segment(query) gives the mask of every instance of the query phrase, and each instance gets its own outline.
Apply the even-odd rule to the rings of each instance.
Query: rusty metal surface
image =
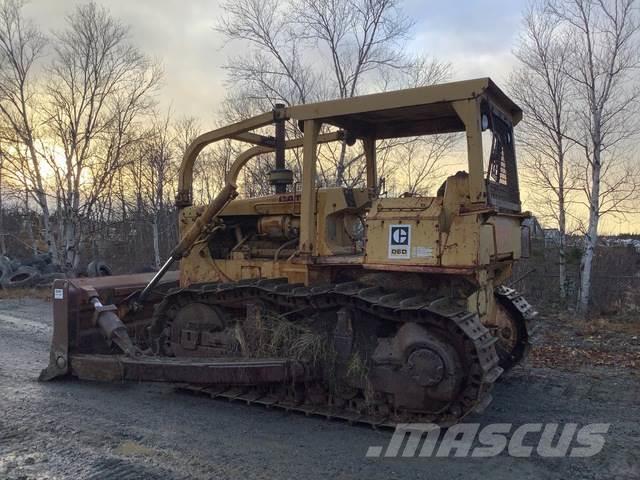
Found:
[[[476,272],[476,268],[462,267],[440,267],[417,265],[389,264],[366,263],[362,265],[365,269],[387,271],[410,272],[442,274],[465,275],[472,275]]]
[[[92,287],[98,290],[106,288],[138,288],[148,283],[153,277],[155,273],[139,273],[141,274],[118,275],[92,278],[84,277],[68,279],[68,281],[78,288],[88,287]],[[164,284],[173,282],[177,282],[179,275],[179,271],[168,271],[165,276],[162,283]]]
[[[362,265],[364,261],[364,255],[345,255],[323,256],[314,258],[314,263],[320,265],[348,265],[353,266]],[[299,259],[293,259],[295,264]]]
[[[76,278],[65,280],[70,284],[72,288],[79,291],[82,298],[77,301],[87,301],[96,291],[103,301],[110,303],[118,303],[127,296],[145,287],[154,277],[155,273],[142,273],[140,274],[120,275],[103,277],[89,278]],[[160,281],[156,288],[163,289],[178,287],[179,271],[168,271]],[[104,299],[105,295],[108,299]]]
[[[86,355],[79,354],[70,356],[72,373],[80,379],[111,382],[122,381],[181,382],[212,385],[216,384],[255,385],[278,382],[291,382],[308,380],[310,375],[305,375],[305,367],[299,363],[286,359],[238,359],[228,358],[216,360],[210,359],[158,357],[148,357],[132,358],[122,355]]]
[[[360,422],[392,424],[411,411],[414,420],[451,424],[490,400],[489,390],[502,370],[496,366],[497,359],[493,345],[496,340],[480,323],[478,317],[441,298],[433,300],[415,293],[392,293],[376,287],[364,287],[351,283],[316,289],[290,284],[280,280],[261,280],[235,285],[210,285],[195,289],[177,291],[167,297],[161,310],[171,308],[171,298],[200,296],[202,302],[214,305],[248,304],[256,301],[273,302],[281,306],[290,301],[299,308],[308,303],[315,309],[334,310],[340,306],[343,317],[355,305],[365,310],[370,321],[400,322],[400,317],[407,321],[409,315],[414,320],[399,328],[395,336],[380,340],[373,356],[370,379],[373,387],[391,399],[391,404],[376,407],[381,415],[363,415]],[[233,388],[263,385],[282,386],[313,380],[310,369],[300,361],[278,358],[262,359],[240,358],[187,358],[93,354],[72,353],[68,357],[71,373],[81,379],[103,381],[148,381],[186,383],[205,387],[220,386],[221,395],[237,395]],[[323,394],[314,394],[313,383],[306,384],[304,396],[283,389],[276,406],[314,411],[331,411],[335,417],[352,416],[356,413],[323,404]],[[465,342],[475,346],[475,354],[463,362],[475,361],[484,373],[480,383],[465,384],[461,352],[453,349],[454,342],[440,336],[449,329],[447,323],[464,333]],[[347,339],[353,339],[352,325],[348,322],[335,331]],[[264,394],[259,390],[241,390],[242,395],[257,398]],[[525,305],[513,291],[500,291],[519,304]],[[440,332],[435,338],[428,332],[434,327]],[[434,409],[444,408],[444,414],[433,414]]]
[[[90,342],[88,348],[86,343],[98,338],[91,329],[95,326],[95,307],[90,301],[92,296],[97,295],[106,303],[112,303],[116,304],[123,300],[130,294],[140,289],[153,277],[153,273],[90,278],[61,279],[55,280],[52,288],[54,321],[51,343],[49,364],[41,373],[39,378],[44,381],[66,375],[69,371],[69,354],[81,347],[90,349],[94,346]],[[178,286],[178,272],[170,271],[164,278],[158,287],[164,289]],[[139,317],[150,316],[151,312],[148,307],[146,312],[142,312]],[[99,350],[98,345],[93,351]]]
[[[287,322],[306,324],[313,318],[311,311],[318,315],[317,324],[321,329],[326,315],[342,310],[341,317],[346,321],[344,309],[356,312],[356,317],[367,320],[357,326],[339,325],[331,333],[341,337],[338,347],[343,358],[361,348],[371,348],[366,355],[369,386],[377,396],[374,404],[364,396],[362,379],[349,380],[349,375],[343,376],[346,367],[332,366],[331,372],[339,386],[341,405],[327,405],[330,385],[322,381],[310,384],[295,392],[283,391],[278,404],[293,408],[332,409],[338,416],[349,413],[359,415],[374,409],[378,415],[362,415],[367,423],[410,421],[452,424],[490,401],[489,391],[501,372],[494,346],[495,339],[481,323],[479,317],[442,297],[426,297],[424,292],[367,286],[353,282],[315,287],[287,283],[286,279],[271,279],[231,284],[211,284],[172,292],[155,311],[152,330],[161,334],[168,331],[181,336],[174,328],[175,312],[196,299],[200,303],[225,310],[228,318],[237,317],[233,312],[243,311],[247,305],[259,305],[263,308],[276,308],[301,313],[296,317],[287,315]],[[254,330],[247,312],[247,320],[235,329],[242,331],[243,344],[253,344]],[[253,323],[261,325],[255,332],[261,338],[265,331],[263,320],[273,319],[274,312],[270,310]],[[371,324],[382,326],[394,334],[378,338]],[[360,335],[369,335],[366,345],[348,347]],[[477,376],[468,377],[463,366],[478,372]],[[220,385],[224,389],[233,389],[232,385]],[[319,378],[324,380],[326,372],[321,372]],[[200,342],[206,337],[199,335]]]
[[[487,325],[497,339],[496,350],[500,358],[501,367],[508,370],[521,361],[526,355],[530,346],[527,322],[535,318],[538,314],[519,292],[506,286],[500,286],[494,291],[497,301],[495,317]]]
[[[54,297],[53,304],[53,332],[51,342],[49,363],[47,367],[40,372],[39,380],[43,381],[47,381],[60,376],[66,375],[68,372],[69,358],[69,326],[70,316],[69,306],[77,300],[77,289],[70,289],[70,282],[66,280],[55,280],[53,284]]]

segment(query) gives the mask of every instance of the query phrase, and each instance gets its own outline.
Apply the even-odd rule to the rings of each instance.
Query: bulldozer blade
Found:
[[[153,301],[148,302],[143,309],[132,315],[124,315],[128,310],[126,298],[145,287],[153,276],[153,273],[91,278],[84,278],[56,280],[53,285],[53,332],[48,366],[41,373],[39,379],[44,382],[70,373],[70,361],[72,354],[81,353],[85,354],[102,353],[107,354],[111,352],[110,341],[114,340],[118,344],[127,345],[126,339],[122,340],[123,332],[118,332],[117,338],[106,339],[99,325],[96,324],[96,310],[95,299],[99,298],[102,304],[117,306],[114,311],[125,324],[128,335],[132,337],[142,334],[148,323],[152,313]],[[164,291],[178,286],[178,272],[168,272],[157,287],[157,291]]]
[[[218,359],[161,357],[144,356],[133,358],[122,355],[91,355],[79,354],[71,356],[71,364],[72,374],[80,379],[110,382],[125,381],[140,381],[169,382],[212,385],[216,384],[231,385],[255,385],[269,383],[306,380],[305,369],[301,363],[287,359],[234,359],[230,358]]]
[[[70,374],[81,379],[112,382],[117,381],[148,381],[216,385],[255,385],[278,382],[308,380],[312,376],[302,363],[288,359],[179,358],[146,355],[133,346],[132,338],[140,337],[149,323],[154,303],[150,297],[143,307],[134,311],[128,308],[128,299],[148,283],[150,274],[84,279],[58,280],[53,285],[54,309],[54,326],[49,365],[41,373],[40,380],[45,381]],[[165,290],[177,286],[177,272],[170,272],[156,288]],[[121,351],[114,354],[115,347]]]

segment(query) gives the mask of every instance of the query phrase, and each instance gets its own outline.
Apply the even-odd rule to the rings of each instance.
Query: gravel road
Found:
[[[494,389],[494,401],[483,415],[470,418],[468,422],[520,424],[530,422],[612,423],[603,450],[593,458],[546,458],[535,454],[529,458],[512,458],[505,453],[493,458],[365,458],[369,446],[386,445],[392,433],[280,411],[214,400],[177,392],[168,385],[134,384],[102,384],[74,381],[36,382],[37,375],[47,362],[51,325],[50,304],[38,299],[0,300],[0,479],[57,478],[133,479],[212,478],[319,478],[348,479],[355,478],[504,479],[601,478],[640,479],[640,377],[637,372],[611,367],[578,372],[520,367],[505,377]]]

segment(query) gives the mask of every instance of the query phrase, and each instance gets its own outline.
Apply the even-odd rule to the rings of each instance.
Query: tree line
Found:
[[[69,12],[63,30],[47,34],[25,16],[23,0],[0,0],[0,251],[6,252],[3,212],[22,212],[26,218],[39,220],[26,222],[26,241],[33,249],[49,252],[54,262],[77,273],[87,244],[106,233],[110,225],[146,224],[152,231],[149,262],[157,267],[163,259],[163,239],[176,236],[174,203],[176,170],[186,146],[203,130],[196,118],[180,118],[158,106],[163,69],[131,41],[130,28],[97,3],[80,4]],[[520,37],[514,48],[515,65],[507,83],[509,93],[526,112],[518,133],[521,179],[528,202],[547,224],[558,227],[559,296],[566,298],[566,236],[577,233],[584,235],[579,310],[587,311],[591,273],[601,217],[612,215],[622,216],[637,210],[639,173],[637,163],[638,103],[638,8],[635,0],[535,0],[524,11]],[[407,43],[415,33],[415,25],[399,0],[223,0],[224,17],[212,23],[225,40],[225,50],[243,53],[229,55],[226,65],[227,85],[217,122],[221,125],[266,111],[281,103],[291,105],[437,83],[453,78],[453,66],[432,56],[407,54]],[[463,152],[459,135],[438,135],[430,137],[383,141],[378,146],[378,169],[389,193],[432,194]],[[322,146],[319,151],[319,185],[361,186],[364,182],[363,149],[343,143]],[[194,173],[194,202],[207,203],[224,184],[224,174],[241,146],[226,140],[204,150]],[[240,189],[249,196],[271,192],[267,177],[272,158],[262,155],[244,169]],[[301,170],[300,151],[287,152],[287,161],[298,181]],[[287,137],[299,137],[298,125],[287,122]]]
[[[525,182],[530,188],[537,211],[559,230],[558,260],[560,298],[566,300],[566,240],[569,233],[580,232],[585,240],[580,267],[580,280],[577,309],[583,314],[588,312],[594,257],[598,241],[600,220],[606,216],[622,216],[639,211],[640,169],[638,151],[640,80],[639,76],[640,56],[638,3],[633,0],[540,0],[530,4],[524,15],[522,35],[514,51],[518,64],[510,79],[510,92],[526,112],[519,133]]]
[[[183,151],[202,129],[196,118],[177,118],[157,106],[163,69],[131,42],[129,27],[94,2],[77,6],[68,14],[63,31],[46,34],[24,15],[23,0],[0,0],[0,212],[18,208],[27,216],[38,215],[37,228],[27,222],[27,236],[34,249],[49,252],[53,261],[72,271],[79,271],[83,247],[102,231],[94,227],[137,218],[151,224],[153,232],[153,265],[160,263],[161,218],[170,214],[175,193],[175,175]],[[216,26],[229,43],[242,38],[256,48],[247,56],[230,59],[227,65],[229,92],[221,108],[220,125],[271,109],[277,103],[293,104],[354,95],[370,89],[377,90],[441,82],[451,75],[450,65],[425,57],[408,58],[402,51],[413,24],[394,1],[289,2],[245,0],[224,5],[229,15]],[[455,136],[440,136],[429,140],[416,139],[385,145],[380,154],[382,170],[397,171],[387,188],[417,194],[433,189],[442,169],[438,162],[456,142]],[[204,151],[195,169],[194,199],[202,203],[210,201],[223,184],[226,170],[240,148],[229,140]],[[363,181],[362,153],[343,144],[338,147],[322,147],[320,171],[322,185],[361,185]],[[257,159],[244,173],[242,188],[250,196],[270,192],[266,174],[271,167],[269,156]],[[302,48],[331,51],[333,73],[316,62],[303,62]],[[288,159],[298,179],[301,170],[299,154],[294,151]],[[300,135],[295,125],[288,125],[288,137]]]

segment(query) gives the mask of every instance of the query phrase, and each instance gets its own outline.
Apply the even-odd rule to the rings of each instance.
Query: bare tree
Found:
[[[241,0],[225,2],[222,6],[229,16],[221,20],[218,30],[226,36],[229,41],[240,40],[248,42],[253,48],[242,55],[233,58],[225,68],[229,71],[230,81],[241,85],[247,96],[262,104],[272,104],[276,101],[284,101],[290,104],[305,103],[315,95],[317,78],[313,71],[305,67],[301,54],[301,47],[291,20],[291,5],[281,0]]]
[[[634,0],[549,0],[548,9],[560,20],[568,35],[567,50],[568,54],[564,73],[570,77],[576,97],[575,109],[577,129],[572,139],[582,150],[586,161],[583,171],[584,188],[589,214],[585,235],[585,251],[581,261],[581,279],[578,311],[585,315],[589,305],[593,261],[598,239],[598,227],[601,217],[608,213],[623,213],[628,207],[628,202],[636,198],[639,182],[637,172],[629,165],[622,165],[622,152],[630,138],[638,132],[638,102],[640,95],[637,80],[637,70],[640,65],[640,47],[638,40],[639,19],[637,6]]]
[[[361,80],[367,73],[386,69],[402,69],[407,65],[407,61],[402,51],[402,41],[407,35],[412,25],[408,17],[401,12],[397,0],[298,0],[293,12],[299,38],[311,40],[318,49],[326,51],[329,55],[335,79],[332,83],[331,95],[335,97],[346,98],[356,95],[363,85]]]
[[[5,183],[5,177],[4,173],[5,163],[5,158],[4,151],[2,146],[2,142],[0,140],[0,255],[7,255],[7,250],[5,234],[4,217],[4,203],[3,198]]]
[[[176,121],[173,127],[173,141],[174,147],[178,156],[182,157],[192,142],[202,131],[202,129],[198,121],[195,117],[182,117]]]
[[[20,0],[0,0],[0,116],[10,128],[14,151],[26,150],[24,158],[17,154],[12,156],[18,162],[11,162],[16,172],[23,176],[26,192],[33,197],[42,213],[42,223],[44,240],[54,263],[58,262],[56,243],[51,229],[49,203],[42,171],[42,161],[36,147],[38,136],[37,114],[35,106],[38,102],[35,91],[33,75],[34,65],[43,56],[47,40],[33,23],[23,18],[22,13],[24,2]]]
[[[211,146],[202,153],[202,157],[197,164],[196,173],[198,177],[194,182],[201,195],[201,203],[210,203],[224,186],[226,182],[226,175],[233,161],[238,154],[238,149],[234,147],[233,142],[227,140]]]
[[[424,138],[411,139],[393,146],[390,150],[391,161],[394,166],[394,175],[392,179],[394,190],[410,196],[423,196],[434,193],[435,188],[439,187],[438,183],[442,181],[446,165],[445,160],[457,140],[456,136],[448,135],[435,135]]]
[[[133,140],[130,135],[134,123],[150,106],[150,95],[157,86],[161,71],[128,41],[128,28],[112,17],[106,9],[90,3],[78,7],[67,18],[67,28],[56,35],[54,59],[50,69],[51,79],[48,90],[48,111],[50,134],[64,151],[64,166],[52,159],[50,166],[54,172],[60,200],[64,235],[64,255],[66,266],[77,269],[79,260],[78,251],[82,237],[81,220],[90,216],[97,199],[109,186],[115,172],[122,167],[125,160],[124,150]]]
[[[574,143],[566,137],[572,132],[570,111],[571,91],[570,77],[565,72],[569,54],[566,33],[563,29],[561,20],[546,8],[543,3],[530,5],[525,14],[523,31],[514,53],[519,63],[509,79],[509,90],[526,112],[520,129],[519,142],[524,148],[523,162],[524,170],[523,180],[529,185],[533,200],[540,213],[556,223],[559,231],[558,259],[560,299],[566,300],[566,256],[567,214],[577,182],[576,165],[571,164],[568,154]]]
[[[295,104],[334,98],[346,98],[369,91],[375,87],[375,79],[392,71],[406,71],[417,62],[406,57],[403,51],[403,43],[410,31],[413,22],[401,11],[398,0],[292,0],[287,2],[280,0],[240,0],[223,4],[229,16],[221,22],[219,29],[229,41],[245,41],[253,48],[239,57],[232,57],[226,67],[229,73],[229,84],[233,86],[234,95],[250,100],[253,112],[269,109],[276,103]],[[359,161],[363,153],[354,148],[349,155],[346,143],[342,143],[337,150],[333,146],[325,145],[320,148],[319,173],[325,185],[359,185],[363,180],[363,171]],[[236,111],[241,104],[246,114],[246,103],[234,101],[231,105]],[[290,135],[297,135],[295,126],[289,129]],[[255,176],[262,177],[258,171]]]
[[[196,200],[202,204],[210,203],[216,195],[225,185],[225,176],[234,156],[238,153],[229,140],[225,140],[206,147],[198,157],[198,161],[194,164],[193,195]],[[184,117],[177,120],[172,128],[172,145],[179,163],[189,145],[203,130],[195,117]],[[233,115],[233,109],[228,109],[225,113]]]
[[[175,166],[170,125],[170,111],[164,119],[156,117],[152,127],[145,135],[145,142],[139,150],[139,156],[136,161],[140,168],[136,168],[135,174],[139,176],[139,197],[144,204],[145,212],[151,216],[154,267],[159,268],[162,263],[160,244],[162,217],[166,212],[167,206],[167,194],[168,186],[173,182],[175,174]]]

